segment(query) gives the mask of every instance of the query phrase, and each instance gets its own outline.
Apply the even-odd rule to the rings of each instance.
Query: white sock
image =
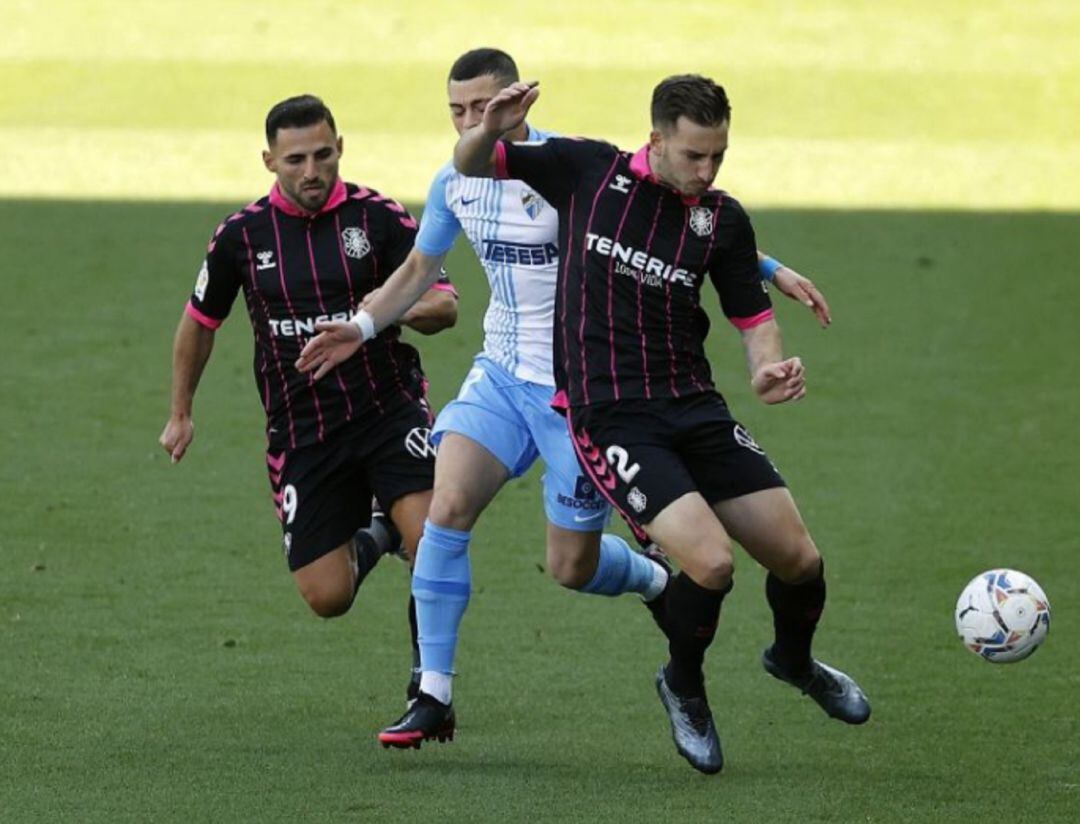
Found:
[[[653,569],[653,576],[652,581],[645,592],[642,595],[643,600],[647,602],[651,601],[658,597],[663,591],[667,584],[669,576],[667,572],[661,565],[650,559]]]
[[[450,704],[452,697],[452,674],[426,670],[421,673],[420,691],[429,695],[444,704]]]

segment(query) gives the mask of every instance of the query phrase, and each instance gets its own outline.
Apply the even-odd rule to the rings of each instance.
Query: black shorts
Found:
[[[267,453],[267,461],[276,509],[283,531],[283,548],[291,571],[295,571],[345,543],[356,531],[370,523],[372,496],[387,511],[397,499],[411,493],[429,490],[433,487],[435,448],[430,439],[431,420],[426,408],[418,404],[405,407],[372,420],[353,421],[330,435],[325,442],[277,453]]]
[[[733,419],[723,398],[714,392],[679,398],[623,400],[573,408],[566,414],[580,464],[598,488],[641,538],[645,534],[641,526],[649,523],[670,504],[689,492],[699,492],[709,505],[757,491],[786,485],[776,468],[743,426]]]

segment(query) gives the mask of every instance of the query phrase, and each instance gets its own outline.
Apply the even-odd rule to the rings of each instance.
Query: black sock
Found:
[[[721,591],[702,588],[683,572],[671,581],[666,593],[666,630],[669,640],[670,660],[666,668],[666,681],[671,690],[682,696],[704,695],[704,681],[702,669],[705,652],[714,637],[723,599],[732,588],[731,584]]]
[[[382,554],[374,537],[366,529],[361,529],[354,534],[352,542],[355,552],[357,564],[357,575],[354,586],[354,596],[365,578],[376,565]]]
[[[389,516],[382,512],[377,512],[372,515],[370,526],[364,529],[373,537],[380,552],[387,554],[400,552],[402,540],[400,535]]]
[[[408,612],[412,650],[412,668],[414,673],[420,673],[420,654],[418,642],[418,626],[415,599],[411,594],[408,605]]]
[[[786,584],[770,572],[766,578],[766,595],[774,617],[775,641],[773,648],[774,657],[787,672],[794,674],[804,673],[810,666],[812,639],[826,600],[826,588],[822,563],[818,575],[812,580],[796,584]]]

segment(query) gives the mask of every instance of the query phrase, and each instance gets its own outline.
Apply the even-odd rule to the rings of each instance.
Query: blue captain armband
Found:
[[[759,272],[764,280],[770,282],[774,280],[775,273],[778,269],[783,267],[782,263],[769,256],[765,256],[759,262]]]

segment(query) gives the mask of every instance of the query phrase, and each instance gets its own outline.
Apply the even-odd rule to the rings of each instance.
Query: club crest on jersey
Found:
[[[255,254],[259,262],[256,268],[258,270],[263,270],[275,268],[276,264],[273,259],[274,252],[270,249],[265,251],[260,251]]]
[[[537,193],[526,188],[521,192],[521,200],[524,211],[534,221],[543,209],[545,202]]]
[[[342,231],[342,237],[345,254],[349,257],[355,259],[361,259],[371,251],[371,244],[365,232],[361,229],[357,227],[348,227]]]
[[[690,227],[698,236],[705,237],[713,234],[714,224],[714,214],[712,209],[701,207],[691,207],[690,212]]]

